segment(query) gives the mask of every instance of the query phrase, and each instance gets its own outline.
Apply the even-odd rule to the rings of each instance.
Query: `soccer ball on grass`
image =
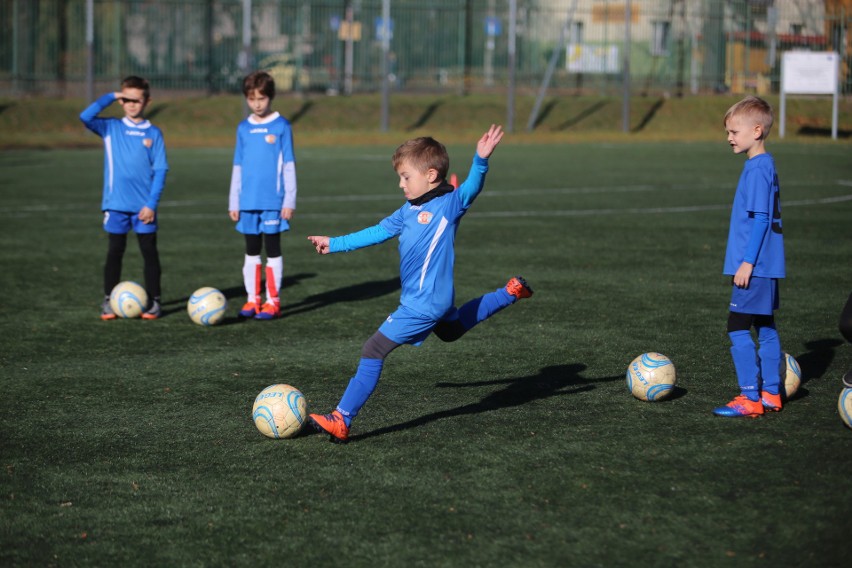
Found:
[[[140,284],[130,281],[124,281],[116,285],[112,290],[110,294],[110,305],[114,313],[121,318],[135,318],[140,316],[145,309],[148,303],[148,295],[144,288]]]
[[[847,427],[852,428],[852,388],[844,388],[841,392],[838,401],[838,411],[842,420]]]
[[[274,384],[261,391],[254,401],[252,417],[257,428],[264,436],[275,439],[292,437],[299,433],[307,417],[307,408],[305,396],[297,388],[284,384]]]
[[[207,326],[215,325],[221,322],[224,317],[227,306],[227,301],[223,293],[217,289],[212,287],[201,287],[192,294],[187,303],[187,311],[191,320],[198,325]]]
[[[626,381],[628,389],[636,398],[645,401],[658,401],[666,399],[672,394],[676,381],[676,370],[671,360],[664,355],[654,352],[648,352],[637,357],[627,366]]]
[[[784,353],[780,364],[779,372],[782,384],[782,389],[781,396],[786,400],[790,400],[798,390],[801,384],[801,369],[796,359],[787,353]]]

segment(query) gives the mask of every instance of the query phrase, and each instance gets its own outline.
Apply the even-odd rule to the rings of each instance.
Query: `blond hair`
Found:
[[[746,117],[762,127],[762,132],[761,139],[767,138],[774,122],[774,117],[771,105],[761,98],[754,96],[748,96],[731,106],[726,113],[722,124],[726,125],[729,119],[735,116],[739,116]]]
[[[449,169],[449,157],[445,146],[431,137],[421,137],[408,140],[397,148],[392,158],[393,169],[398,171],[404,162],[422,173],[426,172],[430,169],[436,169],[439,181],[445,179]]]

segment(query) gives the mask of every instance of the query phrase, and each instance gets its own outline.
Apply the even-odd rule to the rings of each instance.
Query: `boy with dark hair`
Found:
[[[278,113],[271,110],[271,103],[275,96],[274,79],[266,72],[256,71],[244,78],[243,91],[251,114],[238,125],[229,198],[229,216],[245,239],[245,254],[243,268],[243,279],[248,298],[239,313],[241,317],[268,320],[280,317],[280,301],[279,294],[283,272],[283,261],[279,234],[288,230],[295,208],[297,190],[294,149],[290,123]],[[261,305],[261,250],[266,245],[266,302]]]
[[[727,329],[732,344],[731,353],[741,393],[726,405],[713,410],[714,415],[728,417],[757,417],[767,411],[779,411],[783,408],[780,392],[781,379],[779,371],[782,351],[773,313],[779,306],[778,280],[785,277],[785,262],[782,226],[779,182],[773,158],[765,149],[765,142],[774,121],[771,106],[759,97],[749,96],[732,106],[724,117],[727,139],[735,154],[745,153],[748,158],[740,176],[733,204],[723,274],[732,276],[732,291]],[[755,348],[750,329],[756,327],[759,348]]]
[[[149,304],[142,314],[142,319],[157,319],[161,314],[161,268],[157,245],[157,209],[164,186],[168,166],[164,141],[161,131],[144,118],[144,110],[151,103],[149,81],[137,76],[129,76],[121,82],[121,91],[103,95],[81,113],[80,118],[87,128],[103,138],[105,151],[102,209],[104,213],[103,226],[109,237],[108,251],[104,271],[104,298],[101,308],[101,320],[111,320],[117,318],[109,303],[110,291],[121,279],[122,263],[127,241],[127,234],[131,229],[136,233],[144,264],[145,289],[149,297]],[[124,118],[102,118],[97,115],[117,100],[124,110]]]
[[[533,292],[522,277],[512,277],[506,286],[455,308],[453,279],[455,234],[461,219],[482,189],[490,155],[503,138],[501,127],[494,125],[480,138],[468,178],[457,190],[446,181],[449,159],[445,147],[430,137],[416,138],[401,145],[391,159],[407,203],[372,227],[342,237],[308,236],[319,254],[350,251],[383,242],[393,237],[399,237],[401,293],[400,304],[363,347],[358,367],[335,410],[327,415],[310,414],[310,420],[317,430],[328,433],[333,442],[347,442],[350,425],[377,385],[386,356],[402,344],[420,345],[432,332],[444,341],[455,341],[477,324],[520,299],[530,297]]]

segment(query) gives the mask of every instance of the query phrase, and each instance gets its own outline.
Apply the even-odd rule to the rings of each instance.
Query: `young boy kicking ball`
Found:
[[[446,181],[449,159],[446,148],[430,136],[408,140],[395,151],[392,161],[407,203],[374,226],[340,237],[308,236],[318,253],[325,254],[350,251],[380,243],[395,237],[399,239],[401,293],[400,304],[363,346],[358,367],[335,410],[326,415],[310,414],[310,420],[317,430],[328,433],[334,442],[347,442],[351,423],[375,389],[380,377],[385,357],[402,344],[420,345],[432,332],[444,341],[455,341],[477,324],[520,299],[530,297],[533,292],[522,277],[512,277],[506,286],[470,301],[458,309],[454,307],[454,241],[459,222],[483,188],[489,158],[503,137],[502,127],[493,125],[477,142],[476,154],[467,179],[457,190]]]

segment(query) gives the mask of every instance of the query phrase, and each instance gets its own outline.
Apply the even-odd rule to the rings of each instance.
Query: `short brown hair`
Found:
[[[725,115],[723,122],[726,125],[729,119],[735,115],[746,116],[754,121],[754,123],[762,126],[762,137],[764,140],[768,136],[774,121],[773,111],[771,105],[761,98],[754,96],[748,96],[730,107]]]
[[[268,72],[262,71],[255,71],[244,78],[243,83],[243,93],[247,98],[251,92],[256,90],[270,99],[274,99],[275,95],[275,83],[273,78]]]
[[[403,162],[408,162],[413,167],[424,173],[431,168],[437,170],[439,179],[445,179],[449,168],[449,157],[445,146],[431,137],[419,137],[407,141],[398,147],[393,155],[392,162],[394,169],[398,170]]]
[[[120,85],[122,89],[126,88],[139,89],[143,91],[144,97],[146,100],[150,98],[150,86],[147,80],[138,76],[128,76],[123,79]]]

